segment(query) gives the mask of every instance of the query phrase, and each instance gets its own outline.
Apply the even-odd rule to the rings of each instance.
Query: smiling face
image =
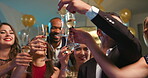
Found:
[[[86,45],[84,44],[80,44],[80,46],[76,48],[75,47],[74,54],[75,60],[79,62],[77,63],[83,63],[90,59],[90,51]]]
[[[2,25],[0,28],[0,45],[3,46],[12,46],[13,45],[15,40],[15,36],[13,30],[11,29],[9,25]]]
[[[50,35],[50,37],[51,41],[56,43],[60,41],[61,39],[61,37],[56,35],[61,33],[61,29],[62,23],[61,19],[57,18],[56,18],[52,20],[51,19],[51,24],[52,26],[50,31],[51,31],[49,35]]]

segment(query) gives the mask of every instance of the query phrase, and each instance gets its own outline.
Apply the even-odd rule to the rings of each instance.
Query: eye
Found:
[[[74,50],[79,51],[81,50],[81,48],[77,48]]]
[[[10,32],[10,34],[14,34],[14,32]]]
[[[1,31],[0,34],[5,34],[6,32],[5,31]]]
[[[55,29],[55,27],[51,27],[51,29]]]
[[[88,51],[88,48],[86,47],[82,49],[85,51]]]

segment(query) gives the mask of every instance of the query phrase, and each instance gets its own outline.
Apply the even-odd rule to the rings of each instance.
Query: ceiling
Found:
[[[24,14],[30,14],[34,16],[35,16],[35,17],[37,21],[37,23],[40,23],[47,24],[50,19],[57,16],[59,17],[59,14],[57,12],[57,8],[58,0],[0,0],[0,2],[13,8]],[[104,0],[101,5],[105,8],[105,11],[119,12],[120,10],[124,8],[129,8],[127,9],[131,10],[132,14],[136,14],[146,12],[148,13],[148,0]],[[97,5],[94,1],[95,0],[83,0],[86,2],[92,5],[98,6]],[[79,19],[81,19],[81,17],[76,18]]]

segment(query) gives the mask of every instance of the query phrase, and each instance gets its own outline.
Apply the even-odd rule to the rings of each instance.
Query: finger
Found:
[[[24,52],[22,53],[18,53],[17,57],[18,56],[21,56],[19,57],[24,56],[30,57],[30,54]]]
[[[74,12],[74,9],[72,3],[70,3],[66,8],[70,13]]]
[[[16,61],[27,60],[32,60],[32,57],[24,56],[17,56],[16,59]]]
[[[16,63],[17,65],[22,66],[30,66],[29,63]]]
[[[72,1],[70,0],[62,0],[58,3],[59,9],[58,7],[58,11],[60,11],[62,7],[66,4],[68,4]]]

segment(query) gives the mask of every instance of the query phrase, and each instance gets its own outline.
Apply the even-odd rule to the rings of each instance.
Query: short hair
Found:
[[[57,17],[52,18],[49,22],[51,23],[54,19],[60,19],[61,21],[61,18]]]

